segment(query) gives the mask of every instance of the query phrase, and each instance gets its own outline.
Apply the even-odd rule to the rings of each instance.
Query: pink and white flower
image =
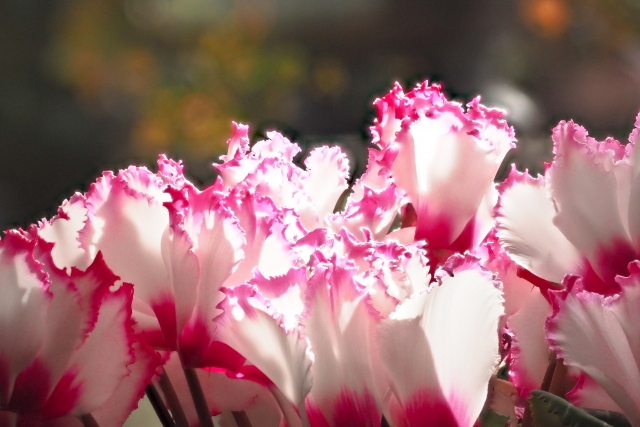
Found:
[[[389,376],[393,397],[390,402],[390,411],[394,426],[440,426],[469,427],[474,424],[485,402],[489,380],[499,358],[498,322],[504,311],[502,293],[488,272],[480,267],[472,257],[453,256],[446,271],[440,271],[438,283],[428,291],[415,295],[401,304],[388,320],[384,320],[379,327],[379,343],[381,356]]]
[[[564,363],[578,368],[598,383],[625,414],[633,426],[640,426],[640,333],[639,329],[640,321],[638,307],[640,303],[640,261],[634,261],[628,266],[629,277],[617,276],[616,281],[621,289],[619,294],[612,296],[605,296],[585,290],[581,277],[566,281],[567,291],[552,293],[553,307],[553,315],[547,323],[547,337],[551,345],[551,349],[564,359]]]
[[[639,236],[640,230],[637,212],[639,206],[640,182],[637,177],[640,165],[636,147],[639,131],[634,129],[626,146],[611,138],[601,142],[589,137],[585,129],[570,121],[560,123],[553,132],[555,158],[543,178],[521,180],[503,193],[498,218],[499,235],[502,243],[513,259],[536,276],[550,282],[560,283],[566,274],[582,275],[585,289],[608,295],[618,292],[621,288],[614,277],[628,274],[627,263],[640,258]]]
[[[85,271],[73,269],[67,274],[50,265],[45,267],[33,257],[37,244],[42,257],[50,245],[25,238],[16,232],[9,232],[0,245],[0,310],[3,314],[0,324],[0,414],[6,425],[71,425],[78,422],[76,417],[92,416],[104,426],[120,426],[137,404],[161,360],[134,337],[130,316],[133,291],[131,285],[123,284],[117,289],[112,288],[117,278],[106,266],[100,255]]]
[[[446,249],[460,252],[477,246],[493,226],[492,210],[497,200],[497,193],[492,182],[506,153],[513,147],[514,133],[504,120],[502,111],[484,107],[477,98],[468,104],[466,111],[459,103],[446,101],[438,86],[427,86],[426,82],[404,96],[398,86],[388,96],[377,102],[380,116],[374,130],[375,140],[392,160],[390,168],[395,184],[404,191],[415,212],[415,240],[426,240],[430,250]]]

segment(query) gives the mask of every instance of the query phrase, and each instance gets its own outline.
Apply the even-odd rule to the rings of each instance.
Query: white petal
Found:
[[[501,244],[513,260],[534,274],[542,278],[553,282],[560,283],[566,274],[576,272],[581,262],[581,255],[554,224],[553,219],[556,213],[552,200],[547,197],[544,178],[540,177],[534,179],[526,173],[520,173],[513,168],[509,177],[502,187],[499,206],[497,212],[497,234]]]
[[[547,338],[559,357],[563,357],[566,364],[580,368],[596,381],[620,407],[634,426],[640,426],[640,312],[637,308],[640,301],[640,268],[637,263],[630,265],[632,274],[630,278],[618,279],[623,291],[617,297],[607,297],[576,289],[580,284],[576,282],[566,296],[554,296],[554,315],[547,325],[548,329]]]
[[[418,420],[433,416],[433,411],[439,411],[441,425],[471,426],[479,415],[487,395],[487,386],[498,356],[498,321],[503,312],[501,292],[490,277],[476,268],[455,271],[453,277],[444,277],[440,286],[435,287],[429,292],[416,296],[399,306],[392,319],[382,322],[379,333],[381,355],[386,367],[389,371],[399,400],[405,407],[406,415],[412,425],[420,425]]]
[[[217,320],[218,327],[216,333],[219,340],[231,346],[266,375],[297,408],[304,399],[311,387],[311,378],[310,373],[311,361],[307,353],[308,349],[307,343],[294,331],[286,333],[277,320],[272,315],[253,305],[260,301],[251,301],[256,297],[251,288],[245,285],[241,285],[227,292],[227,297],[220,306],[225,311]]]

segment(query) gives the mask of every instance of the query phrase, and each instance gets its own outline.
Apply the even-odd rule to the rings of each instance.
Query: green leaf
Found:
[[[590,415],[603,421],[607,423],[613,427],[632,427],[631,424],[624,414],[618,412],[598,409],[581,408]]]
[[[532,397],[528,400],[531,407],[535,427],[612,427],[608,424],[590,415],[581,409],[574,406],[562,398],[547,392],[539,390],[531,391]]]
[[[509,417],[500,415],[492,410],[487,408],[481,414],[479,418],[480,424],[481,427],[506,427],[509,421]]]

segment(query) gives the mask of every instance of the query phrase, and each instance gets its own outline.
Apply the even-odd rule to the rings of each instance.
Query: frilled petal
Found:
[[[632,171],[630,194],[627,221],[628,219],[630,237],[636,251],[636,253],[640,253],[640,149],[637,148],[640,143],[640,113],[636,118],[635,127],[629,137],[629,143],[625,147],[626,153],[632,166],[633,172]]]
[[[134,283],[136,297],[152,309],[158,320],[167,346],[175,346],[176,334],[175,302],[169,276],[161,252],[163,236],[169,225],[169,213],[161,203],[169,199],[169,195],[163,193],[163,183],[158,182],[157,177],[145,169],[130,169],[127,174],[115,176],[107,173],[92,186],[86,197],[89,210],[87,223],[81,233],[80,239],[86,251],[93,256],[100,250],[107,264],[125,282]],[[155,334],[156,330],[146,331],[151,334]]]
[[[144,343],[136,339],[133,344],[133,350],[135,362],[128,366],[129,373],[120,383],[109,399],[97,409],[91,412],[100,427],[121,427],[134,409],[138,407],[139,402],[144,396],[146,387],[157,373],[158,368],[164,363],[163,356],[156,352]]]
[[[232,136],[227,142],[228,146],[228,150],[227,154],[220,157],[223,163],[213,165],[218,171],[224,185],[228,188],[235,186],[254,170],[258,162],[258,159],[247,156],[249,149],[248,126],[240,124],[234,122]]]
[[[224,297],[220,289],[244,254],[245,236],[234,215],[224,206],[222,196],[210,188],[202,192],[188,187],[179,192],[171,191],[174,200],[166,205],[171,213],[171,229],[165,237],[163,248],[165,262],[170,268],[176,303],[177,326],[180,333],[180,352],[185,366],[192,367],[200,365],[202,355],[213,340],[214,319],[221,312],[215,307]]]
[[[242,285],[226,291],[227,297],[220,306],[224,313],[218,317],[216,333],[218,339],[235,349],[267,376],[282,392],[286,398],[296,406],[300,405],[311,388],[311,377],[310,372],[311,360],[308,354],[308,344],[295,330],[287,332],[280,326],[280,321],[274,318],[275,314],[266,303],[252,288],[246,285]]]
[[[627,212],[629,200],[629,183],[632,170],[627,160],[622,157],[624,149],[617,141],[610,140],[600,143],[588,137],[585,129],[570,122],[561,122],[553,131],[555,159],[548,171],[548,187],[557,211],[554,222],[558,228],[566,237],[588,260],[595,273],[605,283],[598,287],[592,286],[588,279],[584,282],[587,289],[610,294],[620,290],[614,279],[617,274],[627,275],[626,265],[637,257],[628,237]]]
[[[396,184],[406,192],[417,213],[416,240],[426,239],[432,249],[446,249],[457,239],[470,221],[478,212],[487,193],[493,185],[493,179],[505,155],[512,145],[513,131],[501,120],[502,112],[487,109],[474,100],[466,113],[458,103],[450,103],[418,113],[417,117],[404,119],[402,130],[396,136],[396,144],[388,147],[397,151],[397,156],[393,162],[392,171]]]
[[[523,398],[528,398],[531,390],[540,389],[549,361],[549,350],[545,335],[545,323],[547,318],[552,312],[550,304],[535,287],[530,296],[517,312],[508,318],[507,325],[513,336],[511,352],[510,378]]]
[[[428,262],[425,251],[416,244],[400,245],[393,241],[375,244],[374,250],[368,258],[371,268],[371,272],[377,275],[385,285],[387,294],[401,303],[405,300],[428,289],[431,279]]]
[[[566,274],[577,272],[581,263],[581,254],[556,226],[552,221],[556,213],[553,200],[548,197],[544,177],[532,178],[527,172],[521,173],[516,170],[514,165],[508,178],[500,187],[500,202],[496,210],[498,237],[502,246],[513,260],[537,276],[552,282],[560,283]]]
[[[441,284],[401,304],[391,318],[382,322],[379,331],[380,348],[382,359],[390,375],[393,390],[403,408],[403,415],[410,426],[472,426],[479,414],[487,396],[488,383],[498,358],[498,321],[503,312],[501,292],[487,272],[481,270],[476,261],[460,258],[459,265],[454,267],[452,276],[446,275],[440,279]],[[405,422],[400,419],[395,422],[401,426]]]
[[[310,278],[305,299],[306,307],[304,317],[302,321],[306,335],[310,341],[314,357],[311,372],[314,380],[309,399],[306,404],[309,409],[309,415],[313,425],[313,414],[317,409],[322,414],[330,426],[379,426],[381,416],[374,378],[380,370],[376,356],[375,335],[380,318],[378,313],[372,309],[367,293],[353,281],[353,270],[325,264],[316,266],[314,275]]]
[[[427,80],[417,85],[417,86],[405,95],[400,84],[396,82],[392,90],[385,96],[375,100],[374,105],[377,110],[377,117],[371,131],[373,138],[372,142],[382,149],[383,149],[395,140],[397,132],[401,129],[402,121],[405,117],[415,116],[419,110],[423,112],[435,106],[441,106],[447,102],[438,84],[430,84]]]
[[[332,213],[340,196],[348,187],[347,180],[349,176],[349,166],[347,156],[337,147],[331,147],[323,146],[313,150],[305,160],[306,172],[302,179],[302,185],[305,193],[307,194],[314,205],[319,222],[322,223],[326,215]]]
[[[377,117],[371,131],[373,138],[372,142],[383,149],[391,142],[395,139],[396,133],[400,130],[406,102],[402,87],[397,81],[392,90],[385,96],[374,101],[374,105],[377,110]]]
[[[564,363],[579,368],[596,381],[622,410],[633,426],[640,426],[640,330],[640,312],[637,308],[640,303],[640,262],[636,261],[629,265],[630,276],[626,278],[618,277],[617,280],[622,289],[619,295],[608,297],[582,290],[580,280],[576,279],[567,282],[568,290],[563,293],[553,293],[553,316],[547,324],[547,337],[553,351],[564,358]]]
[[[0,245],[0,407],[7,408],[12,394],[14,382],[19,373],[35,359],[45,340],[47,331],[46,317],[52,296],[47,289],[46,277],[41,271],[32,254],[34,242],[29,242],[17,233],[8,233]]]
[[[81,194],[75,194],[72,198],[64,202],[58,211],[58,215],[50,221],[43,221],[39,226],[38,235],[44,240],[55,244],[52,253],[53,260],[58,268],[62,268],[74,266],[84,270],[88,265],[88,258],[86,253],[81,247],[79,240],[79,233],[84,227],[87,216],[86,202],[84,198]]]
[[[574,405],[584,408],[594,408],[618,412],[623,412],[620,408],[600,385],[587,375],[583,373],[581,373],[575,386],[565,397]]]
[[[390,171],[391,163],[391,157],[387,151],[381,151],[374,149],[369,149],[367,169],[363,175],[353,184],[352,192],[347,199],[344,211],[332,216],[330,225],[336,233],[342,228],[346,228],[361,240],[365,240],[362,229],[366,228],[372,232],[376,240],[382,240],[389,230],[398,212],[402,198],[401,192],[393,182]]]
[[[67,414],[82,415],[90,413],[105,403],[114,393],[123,379],[130,373],[128,366],[134,362],[133,341],[131,325],[131,301],[133,294],[133,286],[124,283],[118,290],[104,295],[98,316],[93,328],[82,345],[71,356],[67,368],[44,405],[43,411],[49,418]]]
[[[231,275],[224,283],[224,287],[234,287],[253,278],[253,269],[259,265],[262,254],[268,255],[269,251],[263,251],[264,245],[276,216],[276,209],[269,199],[255,197],[250,191],[236,187],[225,199],[226,204],[236,217],[241,228],[245,234],[246,244],[244,248],[244,256]]]

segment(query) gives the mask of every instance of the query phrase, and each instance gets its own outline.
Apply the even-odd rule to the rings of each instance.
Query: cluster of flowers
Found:
[[[328,426],[472,427],[486,406],[507,417],[510,426],[527,422],[526,398],[545,382],[576,405],[619,411],[636,427],[640,424],[640,154],[635,149],[640,130],[635,129],[627,146],[611,138],[599,143],[573,122],[561,122],[553,132],[555,158],[542,177],[512,170],[505,182],[494,184],[495,173],[516,140],[501,111],[484,107],[476,98],[466,106],[446,100],[439,86],[424,83],[405,94],[399,85],[375,103],[378,113],[366,172],[349,189],[348,160],[338,147],[313,149],[302,168],[292,163],[300,148],[274,131],[250,148],[247,127],[236,124],[215,183],[201,191],[184,177],[182,164],[160,156],[156,174],[140,166],[102,175],[85,194],[76,194],[61,206],[57,216],[23,230],[9,230],[0,244],[0,426],[121,426],[146,391],[164,425],[171,426]],[[509,383],[495,374],[507,364]]]

